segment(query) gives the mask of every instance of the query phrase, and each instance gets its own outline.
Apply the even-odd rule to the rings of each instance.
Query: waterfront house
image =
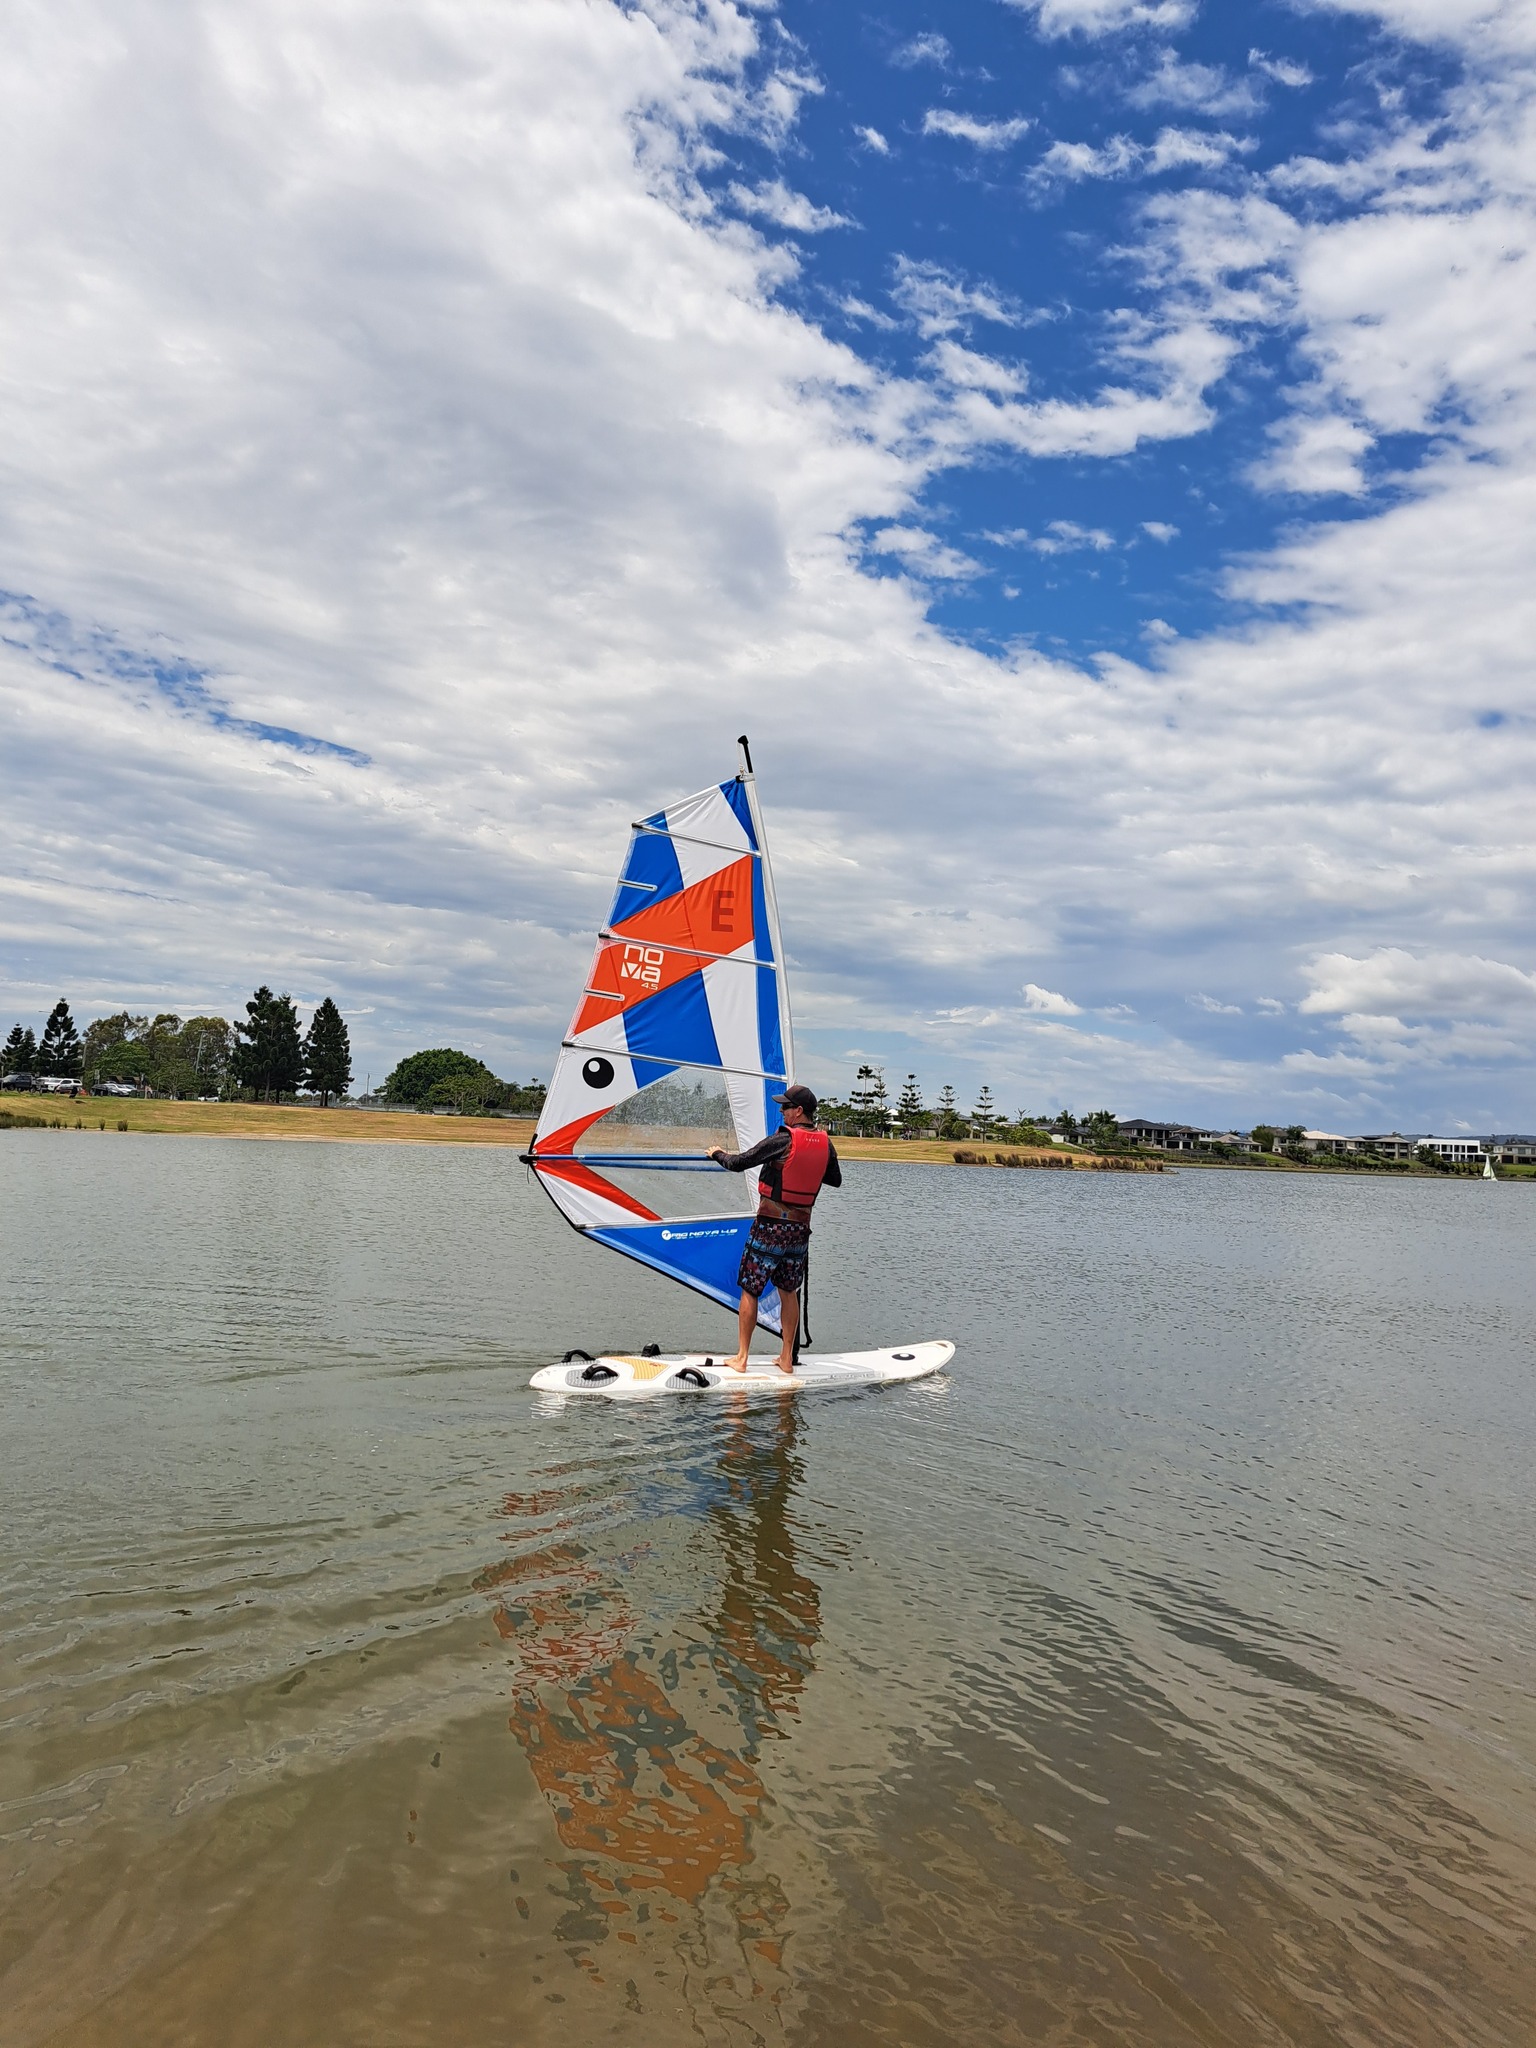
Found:
[[[1416,1146],[1424,1141],[1424,1134],[1402,1134],[1394,1131],[1390,1134],[1370,1134],[1357,1137],[1354,1142],[1358,1150],[1393,1161],[1412,1162]]]
[[[1426,1135],[1415,1140],[1416,1150],[1428,1153],[1446,1165],[1481,1165],[1485,1156],[1483,1139],[1471,1136],[1459,1136],[1451,1138]]]
[[[1516,1134],[1490,1134],[1478,1140],[1484,1151],[1497,1165],[1536,1165],[1536,1136]]]
[[[1134,1118],[1119,1121],[1119,1132],[1122,1138],[1135,1145],[1171,1151],[1194,1151],[1202,1144],[1222,1135],[1207,1130],[1164,1121]]]

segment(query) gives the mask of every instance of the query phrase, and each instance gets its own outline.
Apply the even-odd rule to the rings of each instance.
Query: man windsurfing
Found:
[[[739,1154],[712,1147],[709,1156],[729,1171],[741,1172],[760,1167],[758,1210],[740,1262],[739,1346],[735,1357],[722,1362],[723,1369],[745,1374],[761,1294],[770,1286],[779,1292],[782,1341],[777,1364],[784,1374],[793,1374],[802,1289],[806,1273],[812,1207],[822,1186],[841,1187],[840,1165],[828,1135],[816,1127],[817,1097],[809,1088],[796,1083],[774,1098],[784,1114],[780,1129]]]

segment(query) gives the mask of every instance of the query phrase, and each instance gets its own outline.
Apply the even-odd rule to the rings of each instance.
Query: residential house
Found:
[[[1478,1141],[1487,1155],[1493,1158],[1496,1164],[1509,1165],[1536,1165],[1536,1136],[1511,1134],[1493,1134],[1483,1137]]]
[[[1484,1142],[1481,1138],[1469,1136],[1449,1138],[1427,1135],[1416,1139],[1416,1149],[1431,1154],[1445,1164],[1458,1165],[1480,1165],[1485,1157]]]
[[[1120,1136],[1134,1145],[1172,1151],[1195,1151],[1202,1144],[1222,1135],[1202,1129],[1169,1122],[1134,1118],[1119,1121]]]
[[[1394,1132],[1390,1134],[1371,1134],[1358,1136],[1353,1142],[1360,1152],[1373,1154],[1392,1161],[1412,1162],[1416,1146],[1425,1140],[1423,1134],[1402,1134]]]

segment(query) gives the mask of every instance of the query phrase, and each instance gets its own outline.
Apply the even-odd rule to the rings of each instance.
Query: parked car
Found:
[[[35,1084],[40,1092],[70,1094],[77,1093],[81,1087],[81,1081],[73,1076],[39,1076]]]
[[[37,1085],[35,1077],[29,1073],[13,1072],[0,1077],[0,1088],[16,1091],[33,1091]]]
[[[129,1082],[107,1080],[96,1084],[92,1090],[93,1094],[117,1097],[133,1097],[138,1093],[137,1088]]]

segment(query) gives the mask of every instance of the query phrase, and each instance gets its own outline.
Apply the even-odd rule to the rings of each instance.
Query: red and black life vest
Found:
[[[768,1199],[806,1209],[812,1206],[822,1186],[829,1162],[830,1142],[826,1132],[816,1128],[801,1127],[790,1130],[790,1150],[782,1161],[777,1191],[770,1185],[766,1177],[760,1180],[760,1194]]]

